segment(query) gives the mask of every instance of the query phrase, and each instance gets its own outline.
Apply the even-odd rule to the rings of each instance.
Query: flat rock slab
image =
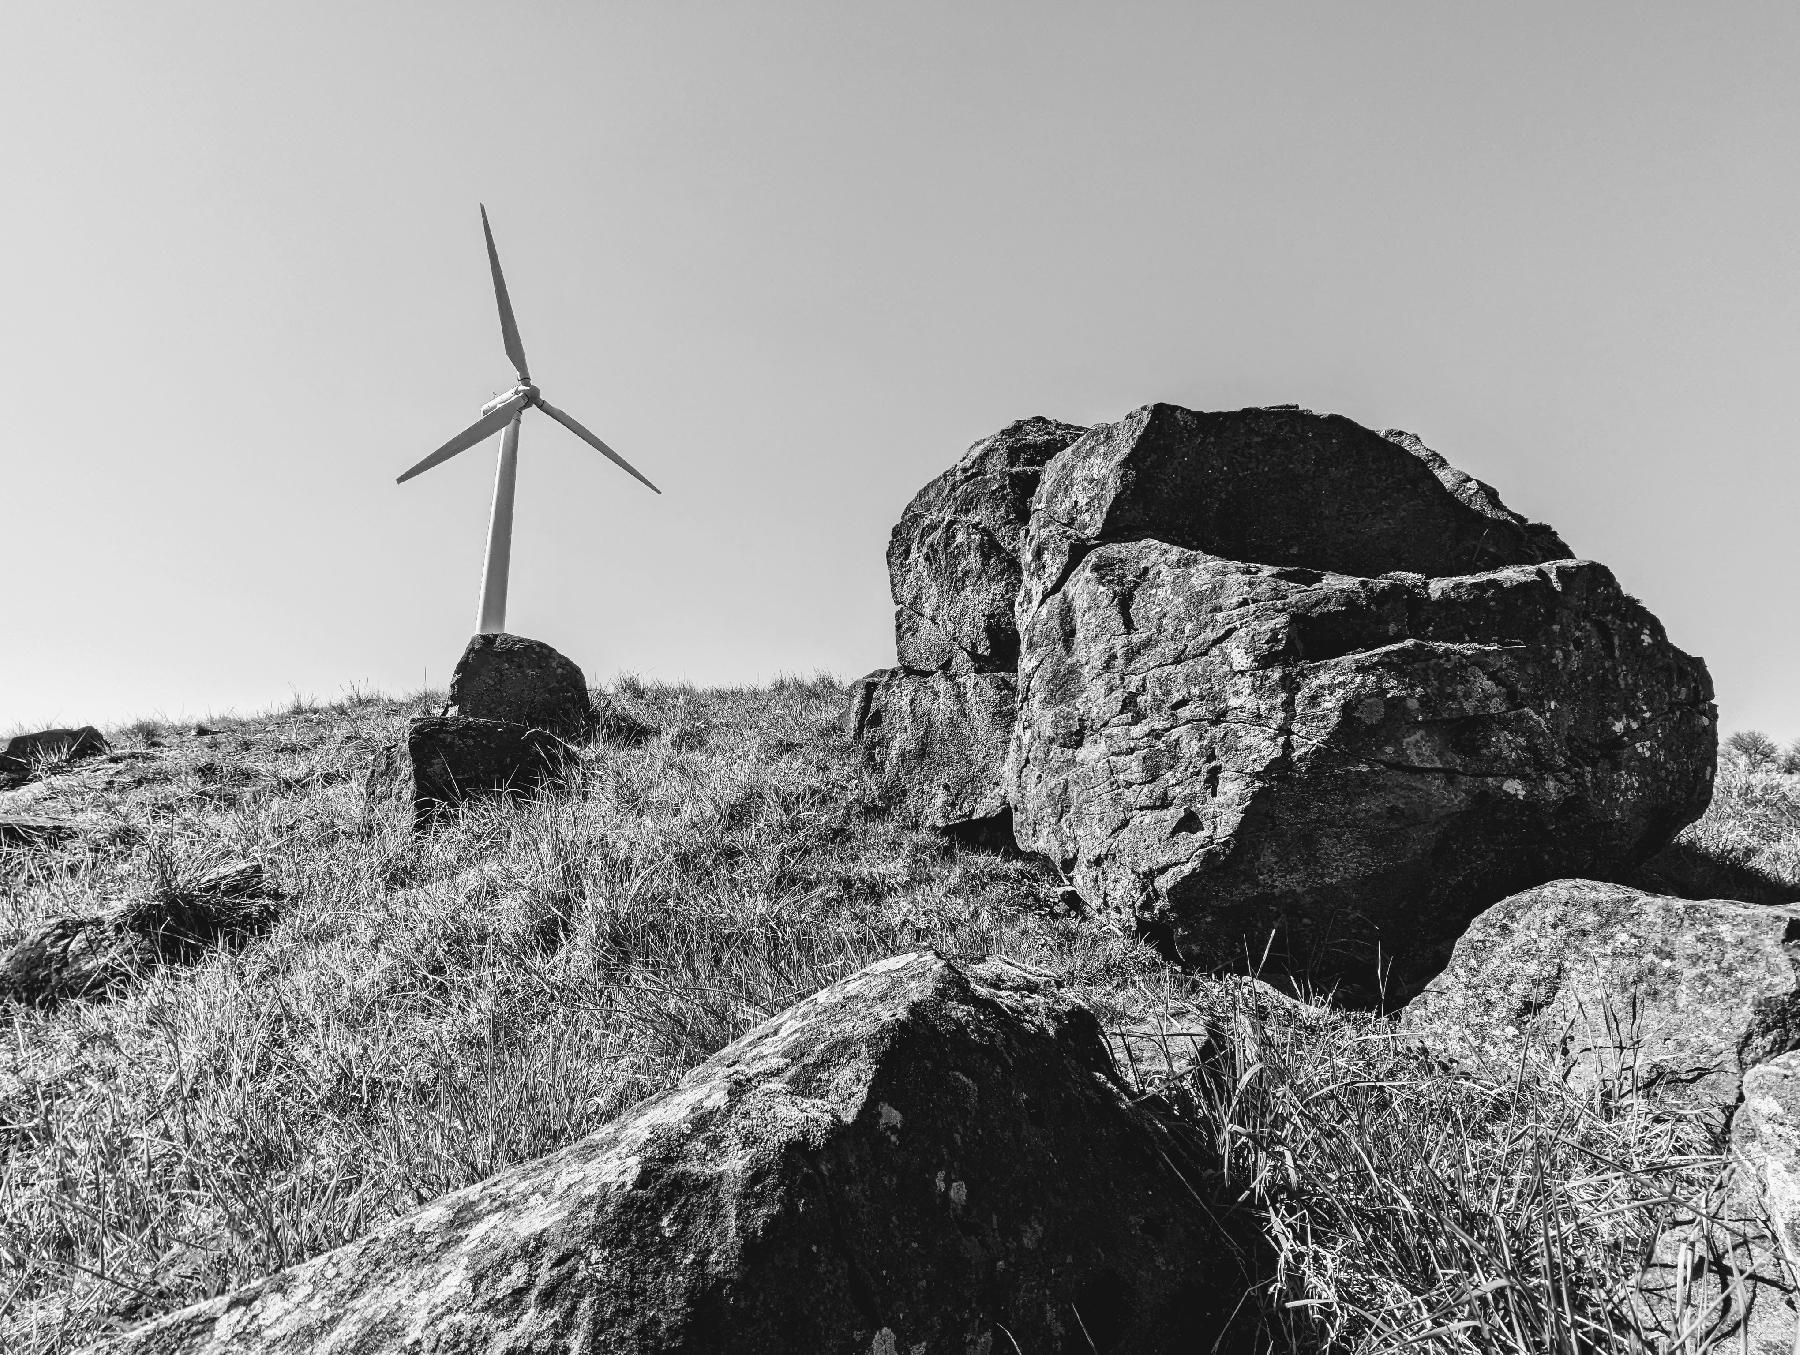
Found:
[[[0,847],[48,847],[57,845],[77,835],[79,826],[67,821],[33,816],[0,813]]]
[[[579,666],[546,643],[502,632],[472,636],[454,670],[449,691],[451,714],[542,729],[565,739],[580,739],[589,732],[593,719],[586,680]]]
[[[666,1092],[573,1146],[445,1197],[336,1251],[125,1334],[110,1349],[144,1355],[423,1351],[897,1355],[901,1352],[1175,1352],[1247,1349],[1232,1326],[1248,1286],[1231,1243],[1196,1198],[1203,1163],[1118,1084],[1092,1014],[1012,965],[958,966],[926,952],[887,959],[823,991],[730,1045]]]
[[[1673,898],[1588,880],[1558,880],[1508,898],[1480,915],[1457,943],[1450,964],[1404,1011],[1403,1025],[1446,1054],[1500,1067],[1515,1060],[1523,1044],[1557,1051],[1572,1085],[1589,1089],[1604,1082],[1638,1090],[1659,1101],[1697,1107],[1721,1123],[1737,1104],[1749,1069],[1800,1044],[1800,908]]]

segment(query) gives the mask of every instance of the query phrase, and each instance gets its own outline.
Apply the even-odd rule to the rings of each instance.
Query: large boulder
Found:
[[[866,762],[903,817],[919,825],[973,838],[1000,833],[1010,816],[1001,776],[1014,723],[1015,683],[1011,673],[957,672],[913,673],[898,667],[859,681],[851,697],[851,732],[861,745]]]
[[[451,715],[522,725],[545,730],[563,739],[578,740],[589,734],[594,720],[585,676],[574,662],[543,642],[507,633],[489,633],[472,636],[453,672],[449,693]]]
[[[1479,916],[1456,944],[1451,962],[1406,1008],[1402,1024],[1448,1056],[1501,1068],[1514,1064],[1525,1047],[1554,1051],[1570,1084],[1581,1090],[1606,1085],[1698,1110],[1721,1126],[1739,1101],[1750,1068],[1800,1046],[1800,908],[1759,906],[1727,900],[1696,901],[1649,894],[1621,885],[1566,878],[1508,897]]]
[[[1242,1349],[1255,1309],[1233,1240],[1221,1232],[1194,1147],[1132,1098],[1112,1071],[1093,1015],[1004,962],[964,969],[926,952],[883,960],[759,1027],[694,1070],[676,1087],[566,1149],[454,1193],[333,1252],[125,1334],[111,1349],[143,1355],[333,1351],[348,1355],[405,1349],[807,1355],[918,1352],[1163,1352]]]
[[[914,671],[1014,671],[1019,643],[1013,609],[1021,580],[1020,555],[1032,501],[1043,467],[1085,432],[1083,428],[1040,417],[1021,420],[972,445],[956,464],[925,486],[908,505],[890,538],[886,556],[895,611],[898,666]]]
[[[415,821],[423,825],[464,801],[501,792],[529,793],[554,780],[574,754],[563,740],[541,728],[518,723],[450,715],[419,717],[409,724],[406,748],[411,767]]]
[[[1195,964],[1227,965],[1260,958],[1374,995],[1402,996],[1439,966],[1465,923],[1500,897],[1560,875],[1613,876],[1655,853],[1708,804],[1716,740],[1710,677],[1599,564],[1575,561],[1551,530],[1527,522],[1407,435],[1379,436],[1346,420],[1288,408],[1205,415],[1160,404],[1089,432],[1044,471],[1028,534],[1018,615],[1022,644],[1015,737],[1004,782],[1018,842],[1061,863],[1090,902],[1137,916]]]

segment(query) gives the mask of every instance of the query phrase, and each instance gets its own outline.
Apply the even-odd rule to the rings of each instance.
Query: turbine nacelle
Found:
[[[511,403],[523,396],[525,405],[536,404],[540,393],[537,387],[529,383],[522,383],[496,397],[480,408],[480,416],[486,416],[503,406]]]
[[[542,399],[540,389],[530,380],[522,344],[484,206],[481,214],[505,349],[518,375],[518,384],[482,406],[478,420],[397,478],[400,484],[504,430],[505,434],[498,464],[478,624],[482,634],[503,630],[509,565],[517,442],[522,412],[535,406],[653,491],[661,493],[651,482],[579,422]]]

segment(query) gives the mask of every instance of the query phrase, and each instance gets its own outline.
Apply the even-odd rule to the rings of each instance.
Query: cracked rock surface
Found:
[[[1155,925],[1189,963],[1240,967],[1261,957],[1369,997],[1404,995],[1438,969],[1467,921],[1504,896],[1559,875],[1610,875],[1639,864],[1706,808],[1717,733],[1709,676],[1599,564],[1575,560],[1552,530],[1526,521],[1407,434],[1378,435],[1342,418],[1282,407],[1207,414],[1154,404],[1078,439],[1044,470],[1027,533],[1017,617],[1021,639],[1017,718],[1005,783],[1018,842],[1069,869],[1084,898]]]
[[[788,1352],[1161,1352],[1244,1349],[1230,1328],[1247,1286],[1230,1243],[1194,1192],[1205,1192],[1204,1162],[1118,1083],[1093,1014],[1007,962],[965,967],[919,952],[882,961],[808,999],[719,1052],[672,1089],[569,1148],[447,1196],[352,1243],[245,1288],[139,1327],[109,1348],[133,1354],[393,1351]]]

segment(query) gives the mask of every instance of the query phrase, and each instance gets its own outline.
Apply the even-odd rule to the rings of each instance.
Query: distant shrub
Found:
[[[1800,775],[1800,738],[1797,738],[1784,755],[1781,762],[1780,769],[1783,773],[1793,775]]]
[[[1733,733],[1726,742],[1727,749],[1737,755],[1753,770],[1775,763],[1779,755],[1778,746],[1765,734],[1755,729]]]

